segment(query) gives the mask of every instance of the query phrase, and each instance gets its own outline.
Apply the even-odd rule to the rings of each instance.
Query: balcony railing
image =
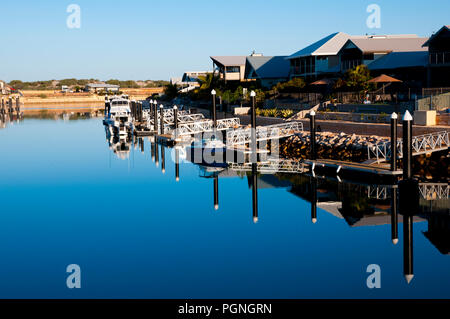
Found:
[[[433,65],[446,64],[450,64],[450,52],[440,52],[436,53],[430,53],[429,56],[429,63]]]

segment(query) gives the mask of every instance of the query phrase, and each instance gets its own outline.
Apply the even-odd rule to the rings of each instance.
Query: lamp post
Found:
[[[391,116],[391,171],[396,171],[397,169],[397,130],[398,116],[394,111]]]
[[[311,148],[311,160],[315,160],[317,159],[316,146],[316,131],[315,118],[316,114],[315,111],[311,111],[310,114],[310,122]]]
[[[178,107],[176,105],[173,107],[174,119],[174,126],[175,138],[177,138],[178,132],[177,133],[178,129]]]
[[[412,178],[412,126],[413,117],[407,110],[403,118],[403,179],[407,180]]]
[[[211,91],[212,99],[212,108],[213,120],[213,124],[214,130],[217,126],[217,122],[216,105],[216,92],[214,89]]]
[[[164,131],[164,107],[161,103],[160,108],[160,128],[161,134],[162,136],[165,132]]]
[[[154,130],[155,134],[158,134],[158,115],[157,106],[157,102],[155,99],[153,102],[153,108],[154,124]],[[156,141],[155,142],[156,144]]]
[[[250,94],[252,100],[251,121],[251,155],[251,159],[252,163],[256,163],[257,161],[256,150],[257,152],[257,147],[256,142],[257,144],[256,137],[256,92],[252,90]]]

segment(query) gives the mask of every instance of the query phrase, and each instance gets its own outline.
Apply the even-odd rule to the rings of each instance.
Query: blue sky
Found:
[[[117,1],[93,0],[50,1],[50,0],[2,1],[0,26],[3,31],[0,54],[0,79],[9,81],[15,79],[26,81],[68,78],[131,79],[135,80],[164,79],[180,75],[187,70],[212,69],[210,55],[246,55],[255,50],[266,55],[288,55],[329,34],[338,31],[354,34],[414,33],[423,36],[428,36],[445,24],[450,24],[450,0],[419,1],[415,0],[375,0],[367,1],[355,0],[341,1],[319,0],[315,1],[293,0],[231,0],[223,1],[211,0],[171,1],[139,0]],[[381,29],[368,29],[366,7],[373,2],[381,7]],[[72,3],[81,6],[81,29],[69,29],[66,25],[68,14],[65,9]]]

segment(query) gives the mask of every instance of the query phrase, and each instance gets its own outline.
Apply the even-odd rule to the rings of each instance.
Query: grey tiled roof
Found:
[[[255,71],[259,79],[271,79],[288,78],[290,69],[290,63],[285,56],[251,56],[247,58],[246,77],[250,76],[250,72]]]

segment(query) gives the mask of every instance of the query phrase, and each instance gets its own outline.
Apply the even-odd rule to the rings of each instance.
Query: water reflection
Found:
[[[259,222],[258,199],[258,190],[262,188],[282,188],[310,203],[311,222],[316,225],[319,221],[318,213],[319,209],[345,221],[351,228],[360,227],[390,225],[389,239],[396,246],[399,242],[398,224],[403,222],[403,260],[404,268],[403,275],[409,284],[414,277],[413,238],[414,223],[428,222],[429,230],[424,234],[435,247],[443,254],[448,255],[450,234],[449,221],[449,184],[432,184],[422,183],[418,185],[417,193],[420,198],[415,208],[408,205],[407,211],[399,212],[399,190],[397,185],[376,185],[359,183],[326,177],[307,174],[289,174],[283,173],[263,174],[267,171],[263,165],[251,164],[251,170],[245,165],[232,168],[212,167],[198,165],[200,177],[213,180],[213,201],[215,210],[219,210],[219,178],[246,177],[251,190],[252,218],[255,224]],[[175,156],[174,160],[176,180],[180,182],[180,146],[173,149]],[[156,153],[156,163],[158,164],[158,145],[152,142],[152,154]],[[161,145],[161,155],[166,153],[165,147]]]
[[[22,125],[0,131],[3,167],[10,167],[1,179],[4,204],[0,234],[5,243],[0,252],[5,256],[0,275],[3,284],[0,293],[10,296],[27,272],[19,265],[33,265],[34,254],[45,257],[36,261],[51,270],[44,278],[53,282],[50,287],[57,287],[62,283],[51,265],[77,262],[86,265],[90,278],[105,278],[100,283],[89,282],[90,288],[83,289],[83,297],[92,297],[92,290],[103,292],[100,297],[228,297],[319,297],[344,298],[373,297],[374,292],[367,290],[365,269],[369,263],[379,263],[382,267],[384,289],[379,290],[377,297],[448,297],[449,237],[448,184],[419,183],[419,206],[410,217],[401,211],[400,192],[396,185],[365,184],[305,174],[287,174],[293,166],[275,164],[221,168],[195,166],[186,162],[176,165],[175,159],[185,157],[183,148],[171,149],[155,143],[153,137],[122,139],[106,138],[97,119],[68,124],[26,119]],[[53,288],[40,295],[41,285],[37,285],[35,292],[29,292],[27,297],[68,296]],[[124,194],[147,198],[149,203],[115,200]],[[105,288],[105,283],[111,278],[119,278],[123,285]],[[121,161],[116,150],[125,151],[133,161]],[[24,160],[34,150],[33,167]],[[89,152],[90,157],[78,157],[81,148]],[[404,281],[416,272],[409,288]],[[104,163],[108,158],[115,163],[109,167]],[[17,289],[16,296],[24,296],[24,292]],[[21,198],[31,198],[18,206]],[[25,277],[24,287],[28,287],[29,277]],[[47,200],[50,193],[54,194],[52,202]],[[55,164],[46,166],[50,159]]]
[[[125,160],[129,158],[130,151],[132,146],[132,138],[128,135],[120,135],[113,134],[108,126],[105,127],[106,135],[106,139],[108,143],[109,147],[117,157],[118,158],[122,160]],[[143,142],[141,141],[141,142],[143,146]]]

